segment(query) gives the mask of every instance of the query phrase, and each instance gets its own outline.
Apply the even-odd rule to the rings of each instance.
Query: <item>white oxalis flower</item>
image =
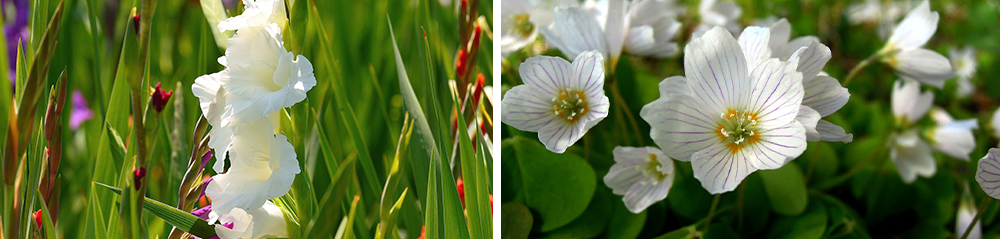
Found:
[[[883,54],[883,60],[897,72],[901,77],[916,80],[923,84],[939,88],[943,87],[945,80],[955,77],[950,63],[947,58],[936,52],[922,48],[936,31],[939,18],[938,13],[930,11],[929,2],[925,0],[908,14],[894,30],[886,45],[878,54]]]
[[[223,214],[213,211],[209,214],[209,224],[220,223],[215,225],[215,230],[220,239],[243,238],[250,238],[254,239],[263,238],[281,238],[289,236],[286,227],[286,222],[283,214],[280,208],[270,201],[267,201],[261,208],[246,210],[239,208],[233,208],[227,213]]]
[[[908,126],[916,122],[924,116],[931,107],[933,102],[934,97],[933,92],[920,92],[920,86],[916,81],[904,80],[895,81],[891,97],[892,109],[896,124],[902,127]]]
[[[1000,199],[1000,180],[1000,160],[1000,149],[996,148],[991,148],[987,154],[983,158],[979,160],[976,175],[976,180],[987,195],[996,199]]]
[[[767,36],[754,26],[745,30],[756,34],[741,36],[738,42],[723,27],[715,27],[700,38],[694,39],[685,48],[684,66],[687,77],[677,76],[667,78],[660,83],[660,98],[644,106],[640,114],[652,127],[651,137],[663,150],[666,155],[678,160],[692,162],[694,177],[702,182],[702,186],[712,194],[717,194],[732,191],[746,176],[755,171],[779,168],[800,155],[806,149],[806,128],[795,118],[800,112],[803,98],[802,74],[796,71],[796,62],[785,62],[774,58],[764,59],[745,56],[759,56],[755,51],[767,49],[767,43],[758,36]]]
[[[904,182],[911,183],[919,176],[931,177],[937,169],[931,149],[935,149],[949,156],[963,160],[969,160],[968,155],[975,147],[975,141],[972,130],[978,128],[977,119],[961,120],[955,120],[943,110],[937,108],[931,111],[931,119],[937,123],[925,131],[923,135],[911,126],[931,110],[934,96],[932,92],[920,92],[920,85],[916,82],[905,80],[895,82],[892,93],[892,107],[897,126],[905,130],[901,133],[895,135],[895,139],[890,142],[890,157],[896,166]]]
[[[930,147],[919,135],[915,130],[910,130],[896,136],[894,141],[890,143],[890,159],[895,164],[903,182],[908,183],[914,182],[918,176],[929,177],[933,175],[936,171],[936,165]]]
[[[963,183],[963,191],[956,214],[956,237],[960,237],[962,233],[966,231],[976,215],[977,211],[977,207],[970,191],[968,184]],[[978,239],[982,238],[982,234],[981,223],[977,223],[976,222],[966,239]]]
[[[957,97],[964,98],[970,96],[974,90],[974,85],[971,80],[976,72],[977,63],[974,50],[970,45],[960,49],[952,47],[949,52],[950,61],[954,69],[959,81],[958,80]]]
[[[503,58],[533,43],[538,33],[538,27],[548,26],[553,20],[553,10],[559,7],[572,6],[580,5],[574,0],[503,0],[501,6],[501,24],[503,31],[501,35],[501,51]]]
[[[502,100],[502,122],[524,131],[538,132],[539,140],[552,152],[561,153],[578,140],[591,128],[607,116],[610,103],[603,90],[604,80],[604,60],[601,54],[595,51],[589,51],[578,55],[572,64],[559,57],[540,56],[532,57],[521,63],[519,70],[524,83],[507,91]]]
[[[288,192],[295,177],[300,171],[294,148],[282,134],[273,135],[271,119],[265,118],[246,125],[235,132],[232,138],[232,148],[229,154],[230,168],[223,174],[216,175],[206,188],[206,195],[213,199],[213,209],[225,212],[234,208],[253,209],[260,208],[266,200],[283,196]]]
[[[994,136],[998,138],[1000,138],[1000,108],[998,108],[994,113],[992,118],[991,119],[991,124],[994,132]]]
[[[655,202],[662,200],[666,197],[672,185],[675,176],[673,161],[664,155],[660,149],[653,147],[636,148],[618,146],[613,151],[615,163],[604,177],[604,182],[612,189],[614,194],[624,195],[623,200],[627,208],[633,213],[639,213]]]
[[[736,2],[729,1],[707,0],[701,0],[699,7],[699,13],[701,17],[701,22],[695,29],[692,38],[697,38],[702,36],[708,30],[716,26],[723,26],[734,36],[739,34],[742,28],[738,21],[738,20],[742,14],[742,9],[738,6]]]
[[[579,54],[585,51],[595,50],[600,52],[613,64],[617,62],[623,50],[635,55],[657,57],[661,58],[673,55],[677,49],[677,44],[673,42],[673,38],[680,28],[680,24],[675,20],[676,14],[672,1],[658,0],[638,0],[634,1],[618,0],[602,0],[598,1],[587,1],[581,6],[575,6],[556,8],[554,21],[549,25],[540,29],[549,44],[559,49],[569,58],[574,58]]]

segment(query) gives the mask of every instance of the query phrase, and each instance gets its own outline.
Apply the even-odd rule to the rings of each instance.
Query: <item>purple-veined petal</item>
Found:
[[[789,61],[797,62],[797,71],[801,72],[803,77],[803,82],[807,84],[815,78],[822,70],[825,65],[832,57],[830,49],[817,41],[810,41],[803,47],[798,49],[789,57]]]
[[[549,95],[543,94],[539,90],[528,85],[519,85],[505,92],[502,102],[502,122],[523,131],[528,131],[537,132],[552,121],[557,120],[551,104],[551,99],[541,98]]]
[[[771,34],[768,28],[752,26],[746,28],[741,34],[738,39],[738,42],[746,58],[746,64],[749,70],[757,69],[755,68],[765,60],[771,58],[771,51],[768,45]]]
[[[610,168],[608,173],[604,178],[604,182],[612,189],[614,194],[624,195],[623,201],[628,209],[634,213],[639,213],[650,205],[665,198],[672,184],[674,176],[674,169],[672,160],[664,155],[660,149],[653,147],[636,148],[619,146],[614,149],[613,154],[616,163]],[[649,170],[649,162],[656,159],[660,166],[655,173],[667,176],[663,178],[651,178],[649,173],[642,170]]]
[[[769,129],[763,129],[759,131],[760,137],[760,141],[754,144],[750,144],[740,151],[746,152],[745,156],[755,167],[763,170],[770,169],[777,169],[801,155],[807,146],[806,128],[798,121],[793,121],[787,125]]]
[[[689,94],[687,79],[683,76],[674,76],[663,79],[658,85],[660,93],[662,97],[672,94]]]
[[[707,147],[712,144],[720,144],[721,140],[715,131],[719,126],[717,113],[725,111],[708,111],[706,106],[702,104],[700,100],[695,99],[691,96],[682,94],[673,94],[645,105],[640,112],[640,116],[651,125],[651,137],[667,156],[682,161],[689,161],[692,154]]]
[[[563,52],[567,58],[574,59],[579,54],[585,51],[596,50],[605,54],[609,54],[603,28],[594,17],[585,10],[577,7],[568,7],[566,8],[556,8],[554,20],[551,25],[539,29],[549,44]]]
[[[819,133],[816,129],[817,124],[821,117],[819,113],[815,110],[808,106],[802,105],[795,119],[800,123],[801,123],[806,131],[806,137],[807,141],[818,141],[822,138]]]
[[[991,148],[985,156],[978,161],[978,168],[976,172],[976,180],[987,195],[997,199],[1000,199],[1000,180],[1000,162],[997,161],[1000,159],[1000,149],[996,148]]]
[[[786,18],[782,18],[770,25],[770,37],[769,41],[768,46],[772,51],[775,51],[781,47],[787,44],[790,38],[791,34],[791,26]],[[780,57],[779,55],[773,54],[774,55]]]
[[[546,56],[536,56],[528,59],[520,65],[519,69],[520,75],[525,85],[534,87],[540,90],[540,97],[549,98],[557,96],[560,90],[564,90],[577,83],[573,79],[573,65],[562,58]]]
[[[598,51],[588,51],[580,54],[576,57],[572,64],[576,76],[570,77],[566,87],[572,89],[580,91],[584,91],[588,99],[598,98],[605,95],[603,89],[605,76],[604,73],[604,58]]]
[[[691,162],[695,178],[699,180],[704,188],[711,194],[718,194],[728,192],[734,190],[747,175],[756,171],[758,169],[746,159],[747,152],[743,150],[732,153],[728,147],[720,143],[713,143],[691,155]],[[785,159],[777,159],[780,161]]]
[[[817,111],[823,117],[829,116],[843,107],[851,97],[846,87],[841,86],[840,82],[833,78],[828,76],[816,76],[813,80],[804,83],[805,96],[802,101],[802,104],[810,107]]]
[[[796,71],[794,62],[782,62],[774,57],[764,62],[754,70],[750,77],[753,82],[753,90],[746,102],[746,109],[757,114],[758,123],[765,128],[784,126],[794,119],[799,110],[804,94],[803,86],[801,82],[802,77],[800,73]]]
[[[554,120],[537,131],[539,139],[548,150],[557,153],[563,153],[570,146],[580,139],[586,131],[586,124],[578,121],[576,124],[569,124],[564,121],[558,120]]]
[[[724,28],[716,27],[708,31],[700,38],[694,39],[685,47],[684,66],[688,82],[693,98],[703,102],[707,108],[701,108],[714,113],[725,112],[726,108],[737,106],[750,92],[751,81],[748,73],[749,69],[746,60],[738,42]]]

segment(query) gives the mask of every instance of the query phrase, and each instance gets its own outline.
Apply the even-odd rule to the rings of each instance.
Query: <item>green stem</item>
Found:
[[[966,239],[969,235],[971,232],[973,228],[979,220],[982,214],[992,201],[990,197],[985,197],[977,213],[974,217],[972,221],[966,229],[961,238],[962,239]]]
[[[880,54],[875,54],[865,59],[857,64],[848,74],[845,78],[843,83],[842,84],[843,87],[846,87],[855,77],[860,71],[862,69],[869,65],[876,57],[880,56]]]
[[[639,146],[644,146],[643,138],[634,115],[630,111],[628,106],[620,92],[617,86],[617,82],[612,82],[610,86],[614,99],[622,110],[629,123],[633,129]]]
[[[718,205],[719,201],[721,197],[721,194],[717,194],[714,198],[708,215],[705,220],[705,232],[710,227],[711,221],[712,218]]]

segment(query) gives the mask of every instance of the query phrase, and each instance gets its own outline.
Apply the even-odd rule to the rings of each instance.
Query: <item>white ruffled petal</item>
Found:
[[[266,200],[282,196],[288,192],[295,175],[299,173],[298,162],[293,148],[284,135],[273,135],[271,120],[266,118],[239,128],[233,137],[233,146],[230,155],[231,166],[226,173],[216,175],[206,188],[206,195],[213,199],[213,210],[227,211],[233,208],[256,209],[261,207]]]

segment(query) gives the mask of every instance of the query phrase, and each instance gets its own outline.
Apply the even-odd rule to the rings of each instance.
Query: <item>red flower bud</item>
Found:
[[[463,49],[458,50],[458,55],[456,65],[456,78],[463,78],[466,74],[467,69],[465,69],[469,67],[467,65],[468,53]]]
[[[417,238],[420,239],[425,239],[425,230],[426,226],[422,226],[421,233],[419,237]]]
[[[142,167],[133,170],[133,178],[135,187],[134,187],[137,192],[140,187],[141,187],[141,180],[146,174],[146,169]]]
[[[150,103],[153,104],[154,108],[157,112],[162,112],[171,96],[172,96],[173,91],[165,91],[161,90],[161,83],[157,83],[157,84],[153,93],[152,98]]]
[[[493,206],[493,198],[492,194],[489,194],[490,201],[491,207],[491,212],[492,214]]]
[[[43,219],[42,216],[42,210],[38,209],[40,210],[35,211],[32,215],[35,221],[37,227],[40,229],[42,228]]]
[[[137,35],[139,34],[140,26],[139,27],[141,17],[139,16],[141,15],[140,13],[136,13],[133,17],[132,21],[133,23],[134,30]]]
[[[485,78],[483,74],[479,73],[476,80],[473,97],[473,102],[472,104],[474,108],[478,106],[479,101],[480,103],[480,98],[483,92],[483,90],[485,82]]]
[[[465,202],[464,181],[460,178],[459,178],[456,185],[460,200],[462,203],[464,208],[465,203],[464,200]]]
[[[482,31],[481,26],[477,23],[475,26],[474,33],[473,31],[472,46],[471,51],[476,51],[478,48],[480,40],[481,33]]]

